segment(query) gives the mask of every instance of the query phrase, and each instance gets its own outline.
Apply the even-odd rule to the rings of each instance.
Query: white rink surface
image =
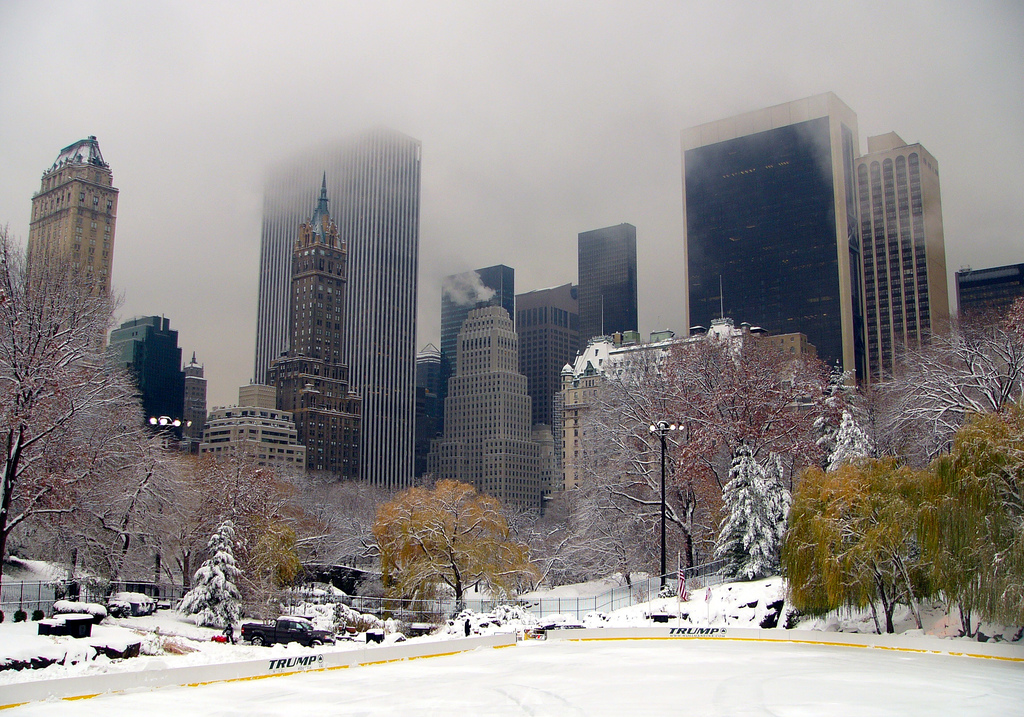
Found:
[[[703,640],[634,640],[585,642],[529,642],[502,649],[486,648],[463,654],[248,681],[121,693],[70,702],[57,700],[20,706],[5,713],[12,715],[140,715],[144,717],[218,715],[291,717],[297,714],[348,715],[758,715],[798,716],[813,715],[1003,715],[1024,715],[1024,662],[830,646]]]

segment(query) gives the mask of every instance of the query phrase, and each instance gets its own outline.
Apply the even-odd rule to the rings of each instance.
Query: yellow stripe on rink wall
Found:
[[[595,640],[713,640],[777,642],[858,648],[872,648],[896,651],[947,655],[1024,662],[1024,645],[1001,643],[981,643],[957,639],[946,639],[929,636],[882,635],[855,633],[827,633],[822,631],[748,628],[737,628],[725,626],[690,626],[674,627],[670,625],[655,627],[571,629],[567,630],[548,630],[546,640],[590,641]]]
[[[41,680],[3,685],[0,689],[0,710],[53,698],[69,700],[86,699],[105,694],[120,692],[128,689],[191,686],[258,679],[416,659],[451,655],[484,647],[498,648],[516,644],[516,634],[507,634],[461,638],[456,641],[433,641],[366,647],[336,652],[329,651],[286,655],[277,654],[261,660],[150,670],[138,670],[78,677]]]

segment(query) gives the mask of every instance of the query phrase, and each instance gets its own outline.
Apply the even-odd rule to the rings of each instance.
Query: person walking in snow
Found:
[[[467,637],[469,637],[471,632],[471,622],[469,618],[467,618],[464,625],[465,635]]]
[[[227,642],[231,644],[235,644],[233,625],[229,622],[225,628],[223,634]]]

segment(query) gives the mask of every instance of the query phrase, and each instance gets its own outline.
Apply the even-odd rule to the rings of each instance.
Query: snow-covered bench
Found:
[[[38,634],[60,636],[65,635],[77,638],[91,637],[91,629],[93,624],[94,616],[87,613],[67,613],[57,615],[52,618],[40,620],[38,624]]]

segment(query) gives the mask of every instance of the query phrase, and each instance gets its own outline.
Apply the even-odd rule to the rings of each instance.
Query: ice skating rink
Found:
[[[813,715],[959,715],[1024,715],[1024,662],[846,647],[717,640],[632,640],[581,642],[529,642],[502,649],[487,648],[461,654],[264,679],[106,695],[82,700],[35,703],[12,709],[10,715],[133,715],[144,717],[219,715],[259,716],[330,715],[756,715],[800,716]]]

